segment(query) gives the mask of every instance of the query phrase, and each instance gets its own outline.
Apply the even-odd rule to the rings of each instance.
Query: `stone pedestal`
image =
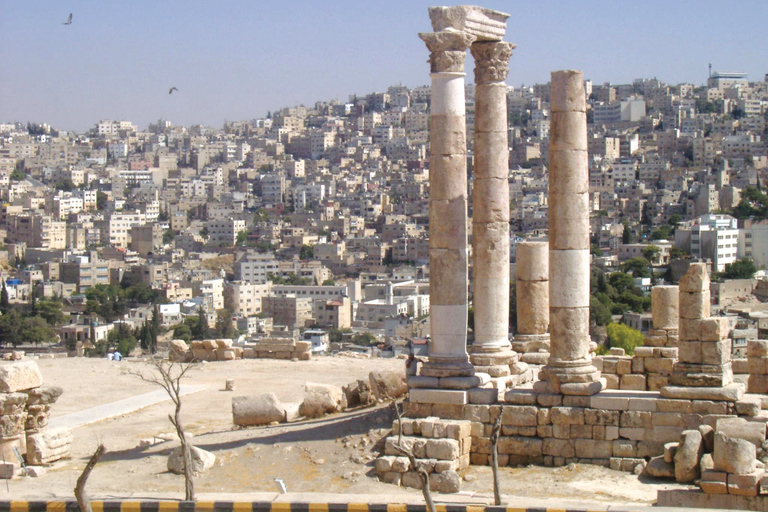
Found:
[[[541,380],[534,389],[571,395],[592,395],[602,390],[606,384],[600,378],[600,372],[591,364],[589,326],[590,287],[589,192],[586,113],[586,100],[582,72],[569,70],[553,72],[551,80],[550,163],[549,198],[549,269],[551,350],[549,360],[540,375]]]
[[[471,376],[474,372],[466,351],[467,331],[468,284],[466,144],[465,121],[464,71],[465,51],[474,40],[473,36],[461,32],[446,31],[419,34],[429,48],[432,85],[431,95],[430,164],[430,198],[429,211],[430,261],[431,343],[429,349],[429,360],[422,366],[421,375],[434,377]]]
[[[518,356],[511,348],[509,340],[509,208],[506,86],[505,81],[508,70],[508,63],[514,44],[498,41],[482,41],[471,44],[471,51],[475,61],[475,157],[473,191],[473,233],[475,330],[474,343],[470,349],[470,359],[477,371],[491,374],[499,388],[518,383],[514,376],[522,373],[528,368],[518,365]]]
[[[710,317],[710,283],[706,263],[693,263],[679,282],[678,362],[674,365],[670,380],[670,385],[662,389],[662,395],[669,397],[687,397],[694,393],[714,399],[734,401],[740,399],[744,392],[744,385],[732,385],[731,350],[727,319],[723,317]],[[697,391],[685,388],[706,388]]]

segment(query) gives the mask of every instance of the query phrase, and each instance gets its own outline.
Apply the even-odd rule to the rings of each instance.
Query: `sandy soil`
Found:
[[[251,493],[276,491],[275,478],[284,479],[290,492],[310,492],[379,495],[384,500],[420,496],[420,491],[377,482],[372,464],[394,418],[388,406],[349,411],[321,419],[272,426],[238,429],[232,424],[231,397],[238,395],[274,392],[282,402],[300,402],[305,381],[344,385],[377,369],[403,370],[402,360],[321,357],[305,362],[258,360],[204,363],[188,374],[187,384],[206,386],[204,390],[184,397],[182,418],[196,445],[217,454],[217,466],[196,480],[197,493]],[[178,441],[161,442],[148,448],[138,448],[140,440],[173,431],[168,418],[173,406],[169,400],[125,415],[75,429],[71,458],[52,465],[42,477],[13,479],[8,490],[13,498],[71,498],[75,481],[100,441],[109,450],[89,478],[88,487],[93,498],[159,496],[170,498],[183,498],[183,478],[166,471],[167,456]],[[643,483],[636,476],[587,465],[577,465],[572,468],[502,468],[501,484],[504,495],[542,499],[553,498],[608,503],[653,504],[658,489],[680,487],[673,484]],[[159,389],[130,373],[150,369],[145,363],[126,360],[120,363],[101,360],[76,358],[38,361],[46,384],[62,386],[65,392],[52,409],[54,417]],[[472,467],[467,471],[461,494],[468,500],[492,502],[492,479],[489,467]],[[227,378],[235,379],[236,391],[223,391]],[[0,485],[0,500],[7,491]]]

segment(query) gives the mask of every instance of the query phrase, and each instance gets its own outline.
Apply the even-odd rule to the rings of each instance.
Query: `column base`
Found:
[[[536,334],[523,334],[519,333],[514,336],[512,343],[512,349],[521,354],[528,353],[536,353],[543,349],[548,352],[550,351],[550,333]]]
[[[590,358],[574,361],[566,361],[562,360],[554,361],[550,359],[549,363],[542,368],[539,376],[540,380],[534,385],[534,389],[546,387],[549,392],[560,393],[570,395],[593,395],[606,388],[606,380],[602,379],[600,371],[592,365]]]
[[[511,350],[509,345],[501,347],[488,347],[476,346],[470,347],[470,361],[478,372],[488,373],[492,377],[503,377],[515,374],[512,369],[518,364],[519,358],[517,353]]]
[[[421,376],[442,378],[447,377],[468,377],[475,374],[475,369],[473,365],[469,363],[466,357],[462,359],[458,358],[442,358],[435,360],[434,356],[430,356],[430,360],[423,364],[419,373]]]

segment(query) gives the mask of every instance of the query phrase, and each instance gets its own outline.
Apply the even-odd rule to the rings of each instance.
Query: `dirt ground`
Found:
[[[275,477],[284,479],[289,492],[305,492],[378,495],[384,501],[406,496],[420,496],[420,491],[378,482],[372,467],[383,438],[390,430],[394,414],[386,405],[342,413],[320,419],[270,426],[239,429],[232,424],[231,400],[233,396],[274,392],[282,402],[301,402],[305,381],[344,385],[377,369],[403,370],[403,360],[336,357],[318,357],[310,361],[251,360],[205,363],[190,372],[184,383],[205,386],[204,390],[188,395],[183,400],[182,418],[196,445],[217,454],[217,462],[214,468],[195,480],[197,494],[215,494],[276,492]],[[173,431],[168,418],[173,403],[167,401],[127,414],[74,429],[71,458],[56,463],[40,478],[22,477],[10,481],[8,489],[0,483],[0,500],[7,493],[15,499],[71,498],[75,482],[98,443],[104,443],[108,451],[87,482],[92,498],[133,497],[183,498],[183,478],[166,471],[167,456],[179,441],[161,442],[147,448],[139,448],[139,440]],[[652,505],[660,488],[680,488],[674,484],[644,483],[633,475],[587,465],[577,465],[571,468],[502,468],[501,487],[504,495],[541,499],[554,498],[596,503]],[[38,360],[46,385],[59,385],[66,391],[52,409],[51,418],[160,389],[131,375],[132,371],[149,371],[146,363],[128,360],[120,362],[82,358]],[[492,502],[492,479],[489,467],[471,467],[466,473],[461,495],[468,500]],[[224,391],[225,379],[235,379],[235,392]]]

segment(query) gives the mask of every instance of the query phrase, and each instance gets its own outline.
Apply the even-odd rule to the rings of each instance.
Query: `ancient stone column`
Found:
[[[645,346],[670,347],[674,347],[678,345],[678,324],[679,310],[678,306],[679,300],[679,290],[678,286],[666,285],[653,287],[651,292],[652,300],[652,314],[653,328],[648,334],[645,339]]]
[[[468,290],[466,129],[465,122],[464,63],[467,49],[475,38],[463,32],[444,31],[419,34],[430,50],[431,86],[430,147],[430,193],[429,216],[430,260],[430,321],[431,339],[428,362],[422,367],[421,374],[431,377],[472,376],[475,370],[469,362],[466,345]]]
[[[550,350],[549,319],[549,246],[547,242],[539,241],[523,241],[516,244],[516,288],[517,332],[514,338],[513,349],[517,352],[522,353],[521,361],[528,363],[546,364]]]
[[[551,92],[549,206],[549,226],[550,356],[540,375],[544,382],[536,383],[539,390],[574,395],[592,395],[602,390],[606,384],[600,378],[600,372],[592,365],[589,351],[590,261],[587,134],[585,93],[582,72],[573,70],[553,72],[551,76]]]
[[[509,215],[508,158],[506,88],[505,80],[508,72],[508,63],[514,44],[498,41],[479,41],[472,44],[471,52],[475,60],[475,111],[473,209],[473,260],[474,292],[473,301],[475,312],[474,342],[470,350],[470,359],[477,370],[497,378],[510,376],[510,365],[517,364],[518,356],[511,349],[509,338]]]
[[[702,263],[692,263],[686,273],[679,281],[679,332],[678,361],[674,366],[669,385],[661,388],[661,395],[666,398],[674,398],[737,401],[743,396],[746,387],[740,383],[734,383],[731,365],[731,345],[726,317],[710,317],[710,281],[706,265]]]

